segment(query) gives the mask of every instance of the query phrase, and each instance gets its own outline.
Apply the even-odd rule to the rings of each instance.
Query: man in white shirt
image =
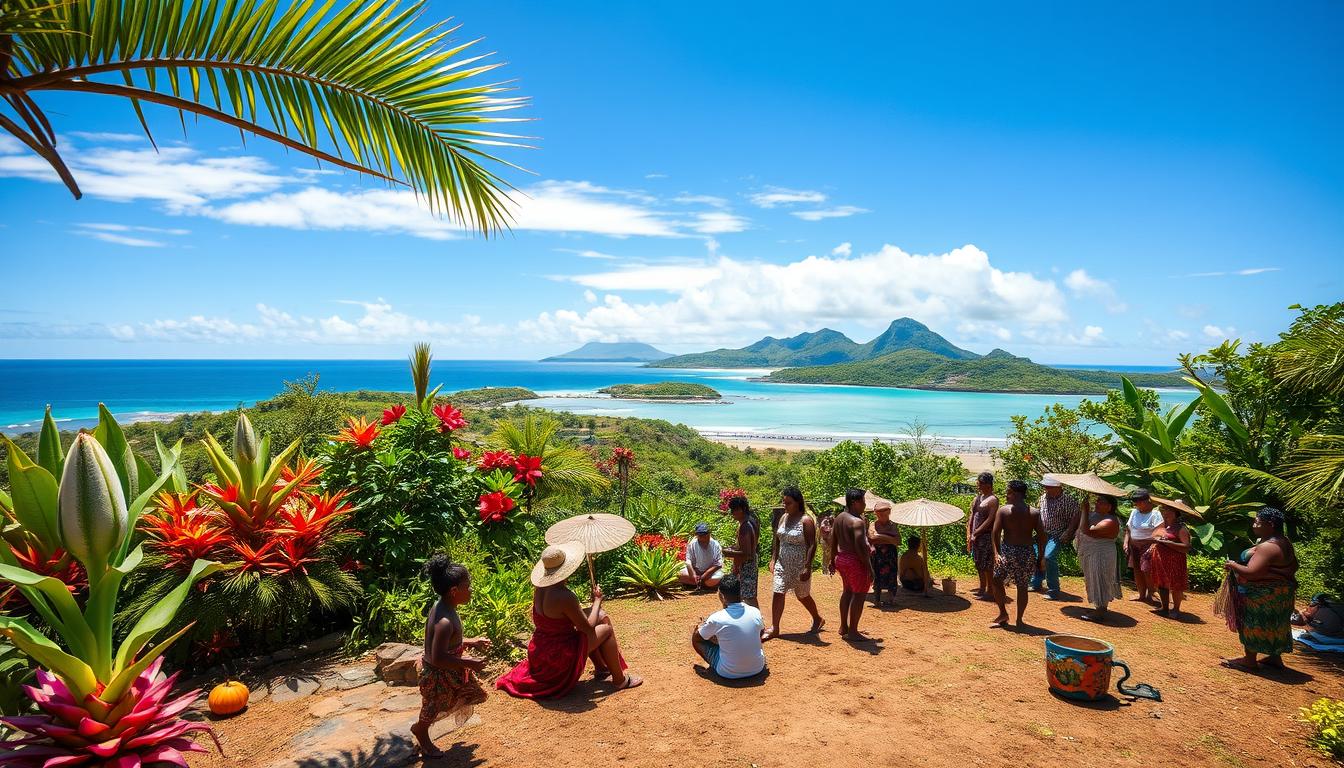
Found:
[[[685,563],[678,577],[682,584],[697,588],[712,589],[718,586],[722,577],[723,556],[721,544],[711,537],[708,525],[704,522],[697,524],[694,535],[688,542],[685,558]]]
[[[1128,562],[1131,567],[1136,587],[1140,594],[1134,600],[1145,602],[1152,602],[1152,590],[1147,576],[1142,567],[1143,556],[1155,543],[1154,532],[1164,524],[1161,513],[1152,502],[1149,491],[1142,487],[1131,492],[1130,499],[1134,507],[1127,519],[1124,535],[1124,551]]]
[[[767,667],[761,637],[764,627],[763,617],[758,609],[741,602],[741,588],[737,575],[728,575],[721,580],[718,588],[722,609],[712,614],[692,632],[691,639],[693,648],[715,674],[726,679],[741,679],[758,675]]]

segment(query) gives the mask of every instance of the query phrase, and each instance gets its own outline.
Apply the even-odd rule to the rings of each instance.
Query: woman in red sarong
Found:
[[[1175,619],[1179,617],[1184,593],[1188,587],[1188,575],[1187,558],[1191,542],[1190,531],[1181,519],[1181,511],[1172,505],[1162,504],[1160,508],[1164,524],[1154,532],[1155,543],[1144,556],[1144,567],[1148,574],[1150,585],[1158,590],[1162,602],[1158,613]]]
[[[518,698],[552,698],[566,695],[579,680],[590,657],[594,663],[594,679],[610,678],[617,690],[635,687],[644,682],[638,677],[627,673],[610,619],[601,608],[602,594],[598,587],[593,589],[593,605],[586,615],[576,597],[564,582],[583,563],[584,553],[582,545],[572,542],[547,547],[532,572],[531,580],[535,588],[532,610],[535,628],[528,645],[528,657],[494,683],[498,689]]]

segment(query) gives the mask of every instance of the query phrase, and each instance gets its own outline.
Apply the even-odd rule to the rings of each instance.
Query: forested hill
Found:
[[[838,331],[827,328],[782,339],[767,337],[745,347],[674,356],[648,364],[653,367],[694,368],[732,368],[818,366],[874,359],[898,351],[908,349],[923,350],[952,359],[974,359],[977,354],[957,347],[919,322],[909,318],[902,318],[895,321],[879,336],[864,344],[857,343]]]

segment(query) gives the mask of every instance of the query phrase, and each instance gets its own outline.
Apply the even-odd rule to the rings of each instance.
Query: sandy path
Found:
[[[515,700],[495,692],[477,711],[482,723],[462,730],[444,766],[699,766],[867,768],[900,763],[917,766],[1227,766],[1327,766],[1328,762],[1304,746],[1305,728],[1294,721],[1298,708],[1323,695],[1343,696],[1344,664],[1295,653],[1289,660],[1293,672],[1260,678],[1221,669],[1216,660],[1237,650],[1234,636],[1211,613],[1209,596],[1194,596],[1187,604],[1199,617],[1183,624],[1159,618],[1138,603],[1119,604],[1113,627],[1098,628],[1071,617],[1083,611],[1081,602],[1053,603],[1032,598],[1026,620],[1035,627],[1022,635],[987,629],[995,609],[962,598],[902,596],[894,608],[865,612],[865,629],[885,642],[862,648],[843,642],[829,628],[816,637],[787,634],[805,629],[805,612],[791,597],[784,618],[785,637],[766,645],[771,673],[763,683],[738,687],[719,686],[695,671],[687,642],[693,623],[717,607],[717,597],[705,594],[660,603],[621,599],[608,604],[631,667],[648,680],[641,689],[610,695],[603,686],[586,681],[562,701],[541,703]],[[1044,683],[1042,636],[1049,630],[1098,635],[1111,641],[1141,680],[1162,690],[1163,703],[1108,701],[1085,707],[1050,696]],[[280,705],[264,702],[242,717],[217,724],[230,756],[192,760],[193,767],[216,768],[263,764],[305,720],[308,703]],[[820,575],[815,591],[824,614],[834,626],[839,583]],[[316,768],[405,764],[374,757],[383,745],[369,745],[369,757],[311,764]],[[1065,589],[1080,593],[1080,582],[1066,578]],[[388,715],[389,730],[406,717]]]

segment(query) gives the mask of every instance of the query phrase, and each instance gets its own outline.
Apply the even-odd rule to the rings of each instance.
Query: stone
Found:
[[[328,672],[322,678],[323,689],[332,690],[346,690],[370,684],[377,681],[377,676],[371,667],[362,666],[335,669]]]
[[[299,645],[297,648],[300,654],[304,655],[308,655],[320,653],[337,649],[343,646],[345,642],[345,634],[341,632],[333,632],[318,638]]]
[[[388,694],[388,687],[385,683],[379,682],[348,691],[339,697],[342,709],[354,711],[375,708]]]
[[[422,647],[402,643],[384,643],[375,650],[375,673],[382,680],[392,685],[409,685],[417,682],[418,676],[416,665],[422,654]]]
[[[302,699],[316,692],[321,686],[319,680],[309,677],[286,677],[272,683],[270,687],[270,699],[276,703],[286,703]]]
[[[404,693],[391,696],[385,699],[380,706],[381,710],[388,712],[404,712],[419,709],[421,702],[421,698],[418,692],[416,693]]]
[[[310,715],[316,718],[324,719],[344,710],[344,708],[339,698],[333,696],[325,698],[322,698],[310,705],[308,710]]]

